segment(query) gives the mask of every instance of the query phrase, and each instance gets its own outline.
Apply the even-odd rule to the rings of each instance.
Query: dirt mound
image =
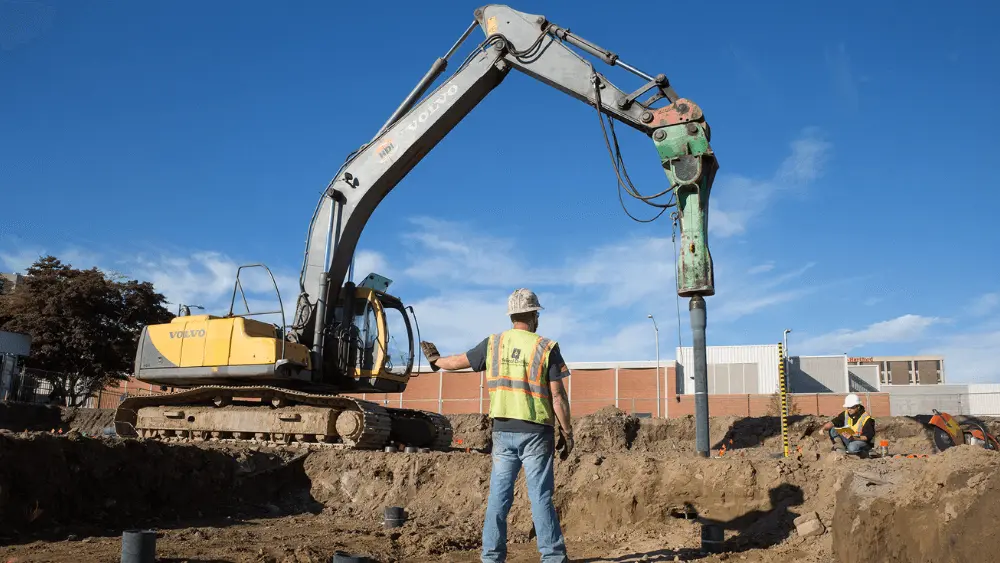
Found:
[[[613,406],[607,406],[592,414],[573,420],[574,446],[581,452],[621,452],[631,449],[639,430],[639,419]]]
[[[114,409],[98,409],[67,407],[51,405],[20,403],[0,403],[0,429],[9,430],[13,432],[32,431],[61,431],[66,432],[73,430],[89,435],[97,435],[113,424]]]
[[[586,452],[556,466],[556,490],[554,499],[567,538],[635,538],[662,533],[664,526],[687,522],[687,532],[697,537],[700,522],[722,523],[729,531],[726,547],[732,551],[781,543],[792,534],[794,519],[806,509],[815,510],[829,518],[832,514],[832,492],[814,495],[818,502],[807,498],[806,492],[831,491],[837,471],[795,472],[804,466],[792,460],[665,459],[624,453],[590,454]],[[433,530],[441,526],[469,531],[461,537],[476,545],[489,491],[490,456],[475,454],[401,454],[316,452],[310,455],[304,467],[311,483],[310,495],[327,507],[327,512],[359,522],[376,523],[384,506],[405,506],[417,530]],[[515,497],[509,520],[511,541],[527,541],[533,525],[523,473],[515,485]]]
[[[26,430],[31,431],[45,431],[61,428],[62,412],[58,406],[21,403],[0,402],[0,429],[18,432]]]
[[[1000,517],[1000,503],[995,502],[1000,490],[1000,454],[964,445],[927,458],[908,460],[909,471],[891,474],[885,471],[876,471],[855,472],[846,478],[837,498],[833,532],[834,552],[837,561],[852,562],[860,560],[909,562],[938,561],[986,562],[995,560],[993,535],[996,523]]]
[[[64,427],[74,430],[89,436],[94,436],[103,434],[106,429],[113,427],[114,419],[114,409],[106,409],[65,408],[62,414]]]
[[[490,451],[492,444],[492,423],[488,416],[483,414],[462,414],[458,415],[447,415],[453,427],[453,447],[461,449],[468,448],[483,452]]]
[[[579,452],[599,453],[632,451],[657,454],[693,452],[696,446],[695,416],[689,416],[667,419],[637,418],[611,405],[592,414],[574,419],[575,446]],[[772,416],[758,417],[714,416],[709,418],[709,442],[711,450],[716,451],[725,446],[727,451],[761,448],[770,453],[783,452],[780,418]],[[935,452],[931,431],[927,425],[928,417],[879,417],[877,421],[877,439],[889,440],[890,453],[909,454],[929,454]],[[491,445],[491,422],[485,414],[448,415],[455,428],[455,440],[452,446],[488,452]],[[830,418],[811,415],[797,415],[789,417],[788,437],[791,449],[797,452],[800,446],[806,452],[829,447],[829,437],[820,429]]]
[[[131,526],[137,522],[187,517],[191,518],[259,512],[255,499],[270,504],[278,502],[291,503],[297,497],[276,495],[278,486],[301,484],[293,474],[285,475],[288,483],[282,483],[279,471],[286,468],[290,454],[273,455],[248,451],[230,453],[213,449],[148,442],[92,439],[71,431],[67,436],[37,434],[21,437],[10,433],[0,434],[0,533],[50,531],[61,526],[85,525],[93,528]]]
[[[610,405],[588,416],[573,418],[575,448],[580,452],[622,452],[630,449],[639,431],[639,419]],[[483,452],[489,452],[492,444],[492,422],[486,414],[463,414],[461,415],[447,415],[454,428],[453,446],[460,449],[469,448]]]

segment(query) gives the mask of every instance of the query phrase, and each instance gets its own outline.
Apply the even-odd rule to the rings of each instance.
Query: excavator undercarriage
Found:
[[[302,445],[336,447],[354,449],[376,449],[406,447],[445,451],[451,447],[452,429],[447,417],[431,412],[382,406],[373,402],[343,396],[307,393],[267,386],[205,386],[170,394],[128,398],[117,410],[115,425],[119,435],[135,435],[149,439],[178,439],[186,441],[251,441],[284,445]]]

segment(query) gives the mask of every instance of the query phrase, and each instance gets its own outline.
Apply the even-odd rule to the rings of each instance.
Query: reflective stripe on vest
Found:
[[[544,424],[552,424],[554,420],[548,377],[549,355],[556,342],[525,330],[511,329],[502,333],[491,335],[488,340],[486,380],[490,395],[490,416],[494,418],[512,418]]]
[[[849,413],[846,409],[844,413],[845,421],[845,425],[851,428],[854,433],[860,435],[865,423],[871,418],[867,412],[863,413],[855,423],[851,423],[851,418]]]

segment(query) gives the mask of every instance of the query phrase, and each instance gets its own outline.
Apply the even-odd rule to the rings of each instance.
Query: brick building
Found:
[[[886,356],[848,357],[848,365],[869,365],[878,367],[880,383],[888,385],[938,385],[947,383],[943,356],[933,355],[922,355],[918,356]]]

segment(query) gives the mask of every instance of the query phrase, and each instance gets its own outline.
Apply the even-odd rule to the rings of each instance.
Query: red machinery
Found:
[[[928,423],[933,427],[933,438],[935,446],[940,453],[954,445],[965,444],[972,445],[995,451],[1000,451],[1000,443],[995,436],[989,433],[983,425],[974,421],[958,421],[949,414],[940,412],[934,409],[934,415]]]

